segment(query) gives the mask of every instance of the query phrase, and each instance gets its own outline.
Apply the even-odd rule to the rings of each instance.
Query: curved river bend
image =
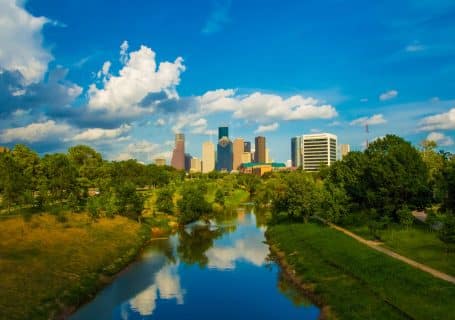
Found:
[[[111,284],[99,293],[94,300],[80,308],[70,319],[74,320],[85,319],[262,319],[315,319],[319,317],[320,310],[297,293],[280,275],[278,266],[268,259],[269,249],[265,243],[264,232],[265,228],[257,225],[256,216],[252,213],[240,213],[235,218],[212,225],[194,224],[167,239],[153,241],[146,249],[138,261],[134,263]]]

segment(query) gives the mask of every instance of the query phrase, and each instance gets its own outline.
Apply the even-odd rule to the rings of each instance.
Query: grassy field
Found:
[[[57,222],[56,217],[49,214],[33,215],[28,222],[21,218],[13,218],[2,221],[0,225],[0,319],[45,319],[52,318],[68,306],[74,306],[83,302],[112,275],[119,271],[136,256],[140,248],[149,236],[148,228],[126,218],[117,216],[112,219],[103,218],[95,222],[91,222],[86,214],[67,214],[65,222]]]
[[[438,237],[437,233],[428,229],[426,226],[417,224],[407,228],[395,226],[382,230],[377,231],[377,235],[379,236],[379,240],[383,242],[385,246],[403,255],[441,271],[449,274],[455,277],[455,251],[448,252],[445,245]],[[371,235],[367,227],[348,227],[346,228],[361,236],[370,239]]]
[[[278,247],[286,256],[286,260],[293,268],[298,276],[310,287],[312,292],[331,308],[337,319],[449,319],[455,314],[455,286],[424,273],[369,248],[361,244],[349,237],[337,231],[315,223],[272,226],[267,230],[267,237],[270,243]]]

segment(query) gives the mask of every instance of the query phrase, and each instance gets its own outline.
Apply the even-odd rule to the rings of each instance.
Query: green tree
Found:
[[[222,206],[224,206],[225,203],[224,198],[224,194],[222,190],[221,189],[217,189],[217,192],[216,190],[214,201]]]
[[[156,204],[157,209],[161,212],[170,213],[172,213],[174,208],[174,204],[173,200],[174,190],[170,187],[164,187],[159,190],[158,191],[157,195]]]
[[[455,157],[453,156],[444,162],[444,165],[441,171],[441,181],[440,185],[442,202],[442,210],[450,213],[455,214]]]
[[[0,153],[0,190],[2,194],[2,202],[6,203],[9,212],[11,211],[11,207],[15,204],[19,204],[22,200],[24,195],[24,191],[26,188],[27,182],[23,174],[20,166],[15,160],[11,153]]]
[[[133,183],[129,182],[125,182],[115,187],[116,197],[117,201],[117,205],[119,214],[126,216],[132,219],[139,220],[144,207],[144,198],[136,191],[136,187]]]
[[[27,183],[26,186],[26,190],[32,193],[38,189],[38,183],[40,174],[41,174],[39,169],[40,159],[37,153],[26,146],[22,144],[18,144],[14,146],[12,152],[13,158],[21,171],[23,176]]]
[[[179,219],[180,223],[185,224],[195,221],[201,218],[202,216],[211,212],[211,206],[206,200],[204,196],[205,195],[204,188],[199,184],[192,182],[188,182],[183,186],[181,194],[183,198],[179,199],[177,204],[180,211]]]
[[[85,145],[78,145],[68,149],[68,158],[71,163],[76,169],[80,178],[86,178],[89,182],[93,183],[98,176],[98,172],[103,160],[101,155],[97,151],[90,147]]]

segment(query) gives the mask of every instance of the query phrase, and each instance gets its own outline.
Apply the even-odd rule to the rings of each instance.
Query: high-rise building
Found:
[[[255,162],[261,163],[265,163],[266,161],[266,142],[265,137],[261,136],[259,136],[255,138]]]
[[[291,156],[292,166],[295,167],[301,167],[302,165],[302,136],[299,136],[291,138]]]
[[[192,157],[190,161],[190,172],[201,172],[201,160],[195,157]]]
[[[251,154],[252,156],[251,152],[244,152],[242,155],[242,164],[244,163],[248,163],[252,162]]]
[[[159,166],[163,166],[166,165],[166,159],[164,158],[155,158],[154,161],[155,161],[155,165]]]
[[[270,153],[268,148],[266,148],[266,155],[265,160],[266,158],[265,162],[267,163],[271,163],[272,161],[272,159],[270,157]]]
[[[251,142],[249,141],[244,141],[244,152],[248,152],[251,153]]]
[[[350,145],[348,144],[341,144],[340,147],[341,158],[344,158],[350,151]]]
[[[214,170],[215,168],[215,154],[214,145],[212,142],[208,141],[203,143],[202,148],[202,172],[204,173],[208,173]]]
[[[184,134],[178,132],[175,136],[175,148],[174,148],[171,162],[171,166],[178,170],[184,170],[185,168],[185,141]]]
[[[218,133],[219,138],[217,146],[217,154],[216,169],[220,171],[232,171],[233,159],[233,152],[232,143],[229,139],[228,134],[228,127],[219,127],[219,135]]]
[[[192,156],[190,154],[186,153],[185,152],[184,159],[185,167],[185,171],[189,172],[191,168],[191,162]]]
[[[242,158],[244,151],[244,141],[242,138],[238,138],[233,141],[233,168],[234,170],[238,170],[239,167],[242,163]]]
[[[318,171],[321,165],[325,165],[329,166],[335,162],[337,158],[337,136],[329,133],[318,133],[316,134],[310,134],[302,136],[303,156],[303,166],[304,170],[309,171]]]
[[[219,127],[218,130],[218,140],[219,140],[223,137],[229,137],[229,131],[228,127]]]

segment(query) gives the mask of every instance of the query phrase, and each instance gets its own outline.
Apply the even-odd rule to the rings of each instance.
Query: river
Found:
[[[85,319],[260,319],[315,319],[319,317],[320,310],[297,292],[280,275],[279,266],[268,258],[269,250],[264,237],[265,227],[259,226],[253,213],[244,213],[240,212],[230,219],[209,224],[195,223],[166,239],[154,240],[144,251],[140,258],[103,290],[89,303],[81,307],[70,319],[74,320]]]

